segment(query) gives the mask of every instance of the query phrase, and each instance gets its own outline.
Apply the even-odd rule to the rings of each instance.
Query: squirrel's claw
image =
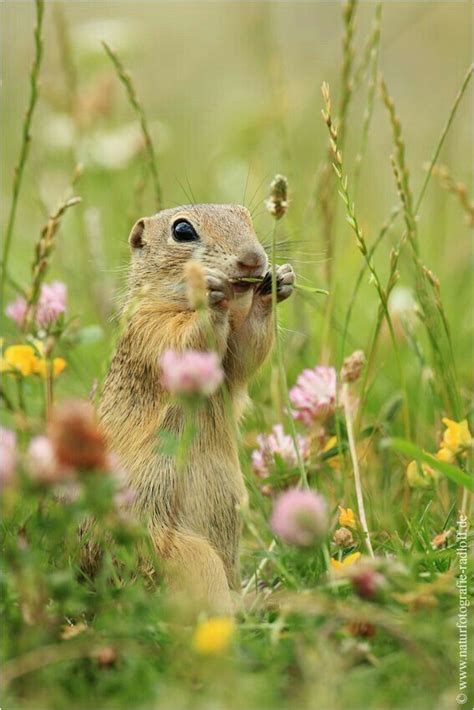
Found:
[[[216,269],[205,268],[207,288],[208,302],[210,307],[224,308],[228,307],[230,301],[233,296],[233,290],[228,278],[224,273]]]
[[[281,302],[287,299],[292,294],[294,287],[296,278],[293,268],[290,264],[284,264],[276,268],[277,292],[277,302]],[[271,302],[272,296],[272,272],[268,271],[263,280],[256,290],[256,293],[260,295],[264,300]]]

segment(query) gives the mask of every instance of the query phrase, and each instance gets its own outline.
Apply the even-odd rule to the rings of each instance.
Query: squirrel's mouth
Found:
[[[239,277],[231,278],[230,281],[236,293],[245,293],[255,288],[263,281],[263,277],[259,276],[253,277]]]

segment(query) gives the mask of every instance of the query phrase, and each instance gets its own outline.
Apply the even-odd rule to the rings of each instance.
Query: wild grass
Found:
[[[115,52],[103,41],[104,49],[112,62],[119,78],[126,90],[129,101],[138,117],[144,140],[148,162],[149,171],[152,179],[155,197],[155,208],[157,212],[161,209],[162,203],[162,193],[159,179],[154,146],[148,127],[147,121],[144,110],[137,95],[130,75],[126,70]]]
[[[133,17],[140,29],[139,47],[129,47],[114,25],[90,55],[80,44],[85,9],[63,5],[53,11],[59,43],[55,56],[48,16],[53,9],[37,0],[33,49],[26,119],[5,124],[6,167],[17,165],[11,185],[4,184],[4,248],[2,266],[2,436],[2,708],[244,708],[327,710],[366,708],[433,710],[455,707],[459,692],[471,704],[473,688],[460,652],[459,619],[464,566],[471,575],[470,541],[472,471],[470,275],[466,265],[473,204],[468,193],[470,65],[456,92],[456,76],[409,76],[398,82],[392,65],[412,66],[436,50],[441,62],[466,61],[458,40],[435,45],[423,29],[429,21],[443,35],[445,18],[463,17],[460,4],[418,17],[407,5],[399,22],[391,3],[344,3],[342,8],[299,5],[171,7],[143,4]],[[139,564],[150,542],[143,524],[118,506],[119,480],[106,471],[80,470],[72,480],[53,481],[32,462],[31,440],[54,433],[54,404],[73,397],[97,402],[109,360],[135,303],[113,320],[101,298],[106,280],[122,291],[127,267],[126,238],[134,221],[178,200],[174,183],[182,184],[188,202],[246,201],[272,264],[294,263],[298,286],[288,303],[276,305],[276,279],[271,279],[276,350],[250,388],[251,405],[241,425],[238,444],[250,502],[242,510],[242,599],[228,640],[208,654],[199,649],[195,633],[206,621],[183,622],[152,568]],[[286,544],[270,526],[276,496],[288,487],[307,488],[325,497],[328,517],[326,534],[308,548]],[[317,365],[335,368],[338,386],[335,411],[310,426],[290,417],[289,390],[303,370]],[[52,278],[67,283],[68,310],[51,325],[39,326],[35,316],[43,284]],[[283,424],[290,452],[276,452],[264,481],[250,465],[258,434],[268,435],[275,424]],[[88,534],[79,539],[78,526],[92,515],[104,556],[94,576],[80,564]],[[342,49],[334,60],[334,44],[304,39],[309,16],[322,23],[339,18]],[[273,174],[288,174],[287,211],[276,221],[264,206]],[[16,107],[15,87],[26,79],[26,62],[7,43],[5,92]],[[33,361],[44,368],[26,375],[8,366],[8,348],[18,345],[31,349],[24,373]],[[162,445],[184,470],[194,424],[180,442],[164,435]],[[365,352],[365,365],[354,381],[343,375],[346,360],[356,349]],[[28,315],[18,327],[4,313],[5,303],[24,298]],[[416,95],[443,94],[443,110],[427,117]],[[110,10],[128,38],[133,32],[132,18],[118,5]],[[79,191],[76,179],[56,207],[62,186],[70,183],[71,165],[84,164]],[[105,101],[103,83],[119,79],[126,92]],[[53,377],[54,357],[64,358],[67,368]],[[56,131],[52,147],[44,139],[49,122]],[[116,130],[128,126],[133,109],[132,139]],[[69,144],[60,132],[65,123],[73,133]],[[10,18],[21,18],[22,7],[12,5]],[[106,27],[102,9],[89,10]],[[417,19],[416,39],[405,34]],[[43,217],[37,203],[48,203]]]
[[[11,200],[4,240],[0,287],[0,307],[3,319],[5,289],[7,280],[9,278],[8,265],[18,203],[24,171],[30,150],[32,121],[39,94],[38,89],[39,75],[43,54],[42,28],[44,13],[44,0],[35,0],[36,14],[36,24],[34,32],[34,41],[35,53],[30,75],[30,94],[22,128],[22,140],[19,158],[14,173]]]

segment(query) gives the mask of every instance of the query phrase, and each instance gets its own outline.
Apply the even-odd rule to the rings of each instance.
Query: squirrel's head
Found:
[[[203,204],[199,205],[188,205],[164,210],[150,217],[145,217],[137,221],[132,230],[129,239],[132,252],[131,286],[135,289],[146,289],[151,298],[164,299],[168,301],[183,302],[186,298],[185,265],[191,260],[199,262],[205,267],[220,269],[230,280],[245,277],[261,277],[268,268],[267,256],[255,233],[249,211],[243,206],[232,204],[219,205]]]

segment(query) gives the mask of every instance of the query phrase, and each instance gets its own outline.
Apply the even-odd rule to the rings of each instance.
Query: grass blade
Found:
[[[3,307],[6,283],[8,279],[8,262],[20,190],[31,143],[31,128],[33,117],[39,94],[39,75],[43,54],[43,45],[42,32],[44,12],[44,0],[36,0],[36,24],[34,32],[35,54],[30,75],[30,92],[29,101],[23,124],[22,135],[22,141],[19,160],[14,172],[13,190],[4,243],[2,265],[0,287],[0,310],[3,314]]]
[[[151,138],[145,113],[135,89],[130,75],[115,52],[103,41],[102,43],[105,50],[112,62],[116,70],[118,77],[126,89],[129,101],[138,116],[145,144],[148,160],[149,169],[151,173],[155,196],[155,207],[156,211],[160,211],[162,207],[162,192],[157,169],[155,152],[153,142]]]

